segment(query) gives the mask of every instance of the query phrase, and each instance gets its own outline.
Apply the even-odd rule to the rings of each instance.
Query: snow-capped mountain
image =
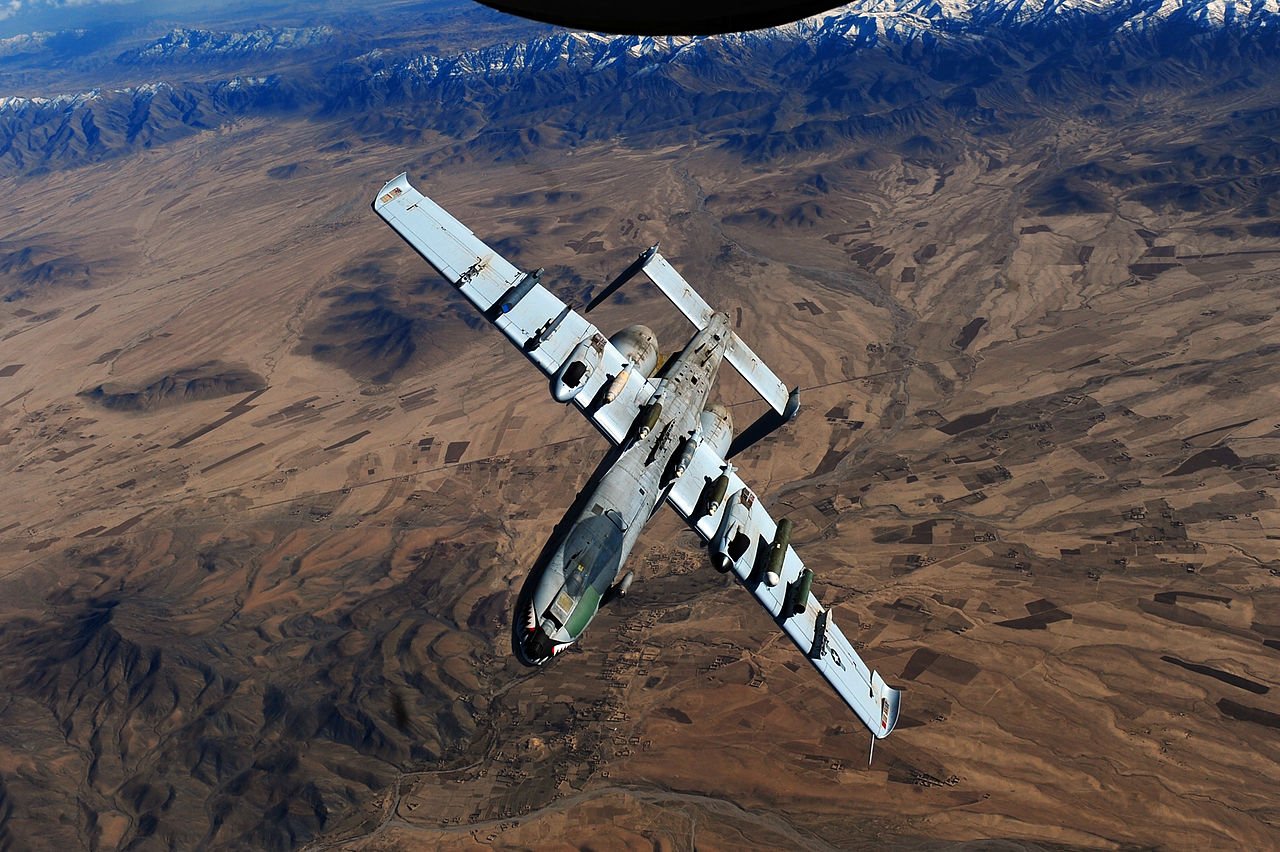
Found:
[[[774,29],[701,38],[613,36],[558,30],[521,42],[492,44],[445,55],[398,49],[329,56],[343,47],[329,27],[217,33],[181,29],[117,58],[163,78],[165,66],[199,54],[226,57],[328,45],[327,55],[302,71],[245,75],[213,82],[165,82],[68,94],[46,93],[0,97],[0,169],[17,172],[91,162],[215,126],[236,116],[267,110],[326,120],[354,116],[363,130],[403,138],[407,127],[430,127],[493,156],[504,156],[503,145],[529,146],[525,127],[542,126],[537,145],[571,144],[593,138],[629,138],[697,132],[756,157],[824,145],[853,134],[909,134],[955,121],[999,123],[1001,114],[1038,101],[1086,98],[1101,104],[1151,86],[1201,86],[1215,80],[1246,86],[1269,85],[1280,63],[1280,16],[1276,0],[1061,0],[982,0],[969,4],[946,0],[866,0]]]
[[[970,3],[947,0],[869,0],[843,6],[831,11],[782,28],[802,29],[859,15],[946,31],[964,30],[978,32],[995,26],[1050,24],[1066,19],[1093,19],[1104,27],[1135,30],[1169,21],[1186,21],[1208,26],[1250,26],[1275,17],[1280,11],[1276,0],[1241,2],[1234,0],[1075,0],[1006,0],[980,0]]]
[[[158,63],[190,59],[204,59],[241,56],[287,50],[303,50],[327,44],[334,37],[334,30],[327,26],[302,28],[258,28],[245,32],[226,32],[179,28],[142,46],[120,54],[116,61],[123,64]]]

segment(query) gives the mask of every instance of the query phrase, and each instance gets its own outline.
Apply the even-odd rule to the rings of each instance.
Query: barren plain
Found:
[[[581,848],[853,848],[1006,840],[1006,848],[1266,848],[1280,843],[1280,425],[1277,203],[1251,176],[1215,200],[1195,175],[1149,176],[1202,142],[1173,103],[1153,107],[1140,127],[1079,119],[1034,124],[986,150],[925,157],[898,150],[836,148],[755,164],[697,140],[644,151],[605,142],[493,160],[334,135],[318,122],[248,119],[109,163],[4,181],[5,286],[25,294],[0,304],[0,480],[10,501],[0,516],[0,834],[11,847]],[[715,572],[673,514],[659,514],[633,556],[633,592],[547,670],[524,670],[509,655],[509,610],[534,556],[605,448],[602,437],[549,399],[545,385],[368,208],[381,182],[407,167],[415,183],[512,260],[579,304],[653,241],[788,382],[804,388],[800,419],[744,456],[742,470],[778,515],[789,515],[818,592],[873,667],[906,690],[903,720],[868,769],[866,734],[749,597]],[[634,286],[594,315],[606,331],[645,320],[670,352],[689,330],[651,287]],[[764,408],[735,377],[723,377],[720,396],[744,425]],[[1257,107],[1244,96],[1196,119],[1201,127]],[[1236,150],[1256,174],[1277,168],[1274,152]]]

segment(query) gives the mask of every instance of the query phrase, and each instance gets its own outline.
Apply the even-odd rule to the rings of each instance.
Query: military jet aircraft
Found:
[[[549,378],[552,398],[579,408],[613,446],[556,531],[531,573],[532,592],[517,603],[515,630],[525,631],[514,648],[524,664],[540,666],[579,639],[603,603],[627,592],[634,574],[620,573],[645,524],[665,499],[708,545],[713,566],[733,572],[875,736],[882,739],[892,731],[899,717],[900,694],[866,666],[811,589],[813,575],[789,544],[791,521],[775,521],[729,462],[734,426],[725,407],[707,402],[722,362],[729,362],[771,406],[776,424],[793,418],[799,401],[732,329],[727,314],[714,312],[654,246],[647,250],[587,307],[588,311],[642,271],[698,329],[683,349],[658,369],[658,347],[652,330],[634,324],[608,337],[540,283],[541,271],[521,272],[400,175],[382,186],[372,208]]]

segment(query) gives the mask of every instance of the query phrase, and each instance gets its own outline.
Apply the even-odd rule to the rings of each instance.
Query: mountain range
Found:
[[[0,97],[0,172],[29,175],[103,160],[255,114],[356,121],[360,132],[406,143],[427,132],[451,136],[468,155],[510,157],[531,146],[571,146],[583,140],[619,137],[639,144],[697,132],[750,157],[770,158],[787,149],[819,149],[836,137],[932,137],[958,123],[967,134],[998,134],[1011,116],[1068,106],[1103,113],[1142,93],[1193,86],[1206,95],[1269,86],[1280,50],[1280,17],[1275,0],[1247,4],[1221,0],[1175,2],[1117,2],[1011,3],[863,2],[774,29],[706,38],[649,38],[560,31],[444,54],[418,52],[403,44],[359,52],[327,26],[222,32],[180,29],[114,56],[113,63],[152,77],[148,83],[67,93],[47,92]],[[272,54],[309,54],[313,60],[258,74],[198,77],[199,63]],[[36,47],[50,40],[47,33],[20,43]],[[924,147],[947,147],[945,139],[935,138]]]

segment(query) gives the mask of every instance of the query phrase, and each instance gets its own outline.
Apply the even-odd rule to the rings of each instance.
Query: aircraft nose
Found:
[[[539,625],[525,636],[524,649],[528,661],[539,665],[554,655],[554,644],[543,628]]]

